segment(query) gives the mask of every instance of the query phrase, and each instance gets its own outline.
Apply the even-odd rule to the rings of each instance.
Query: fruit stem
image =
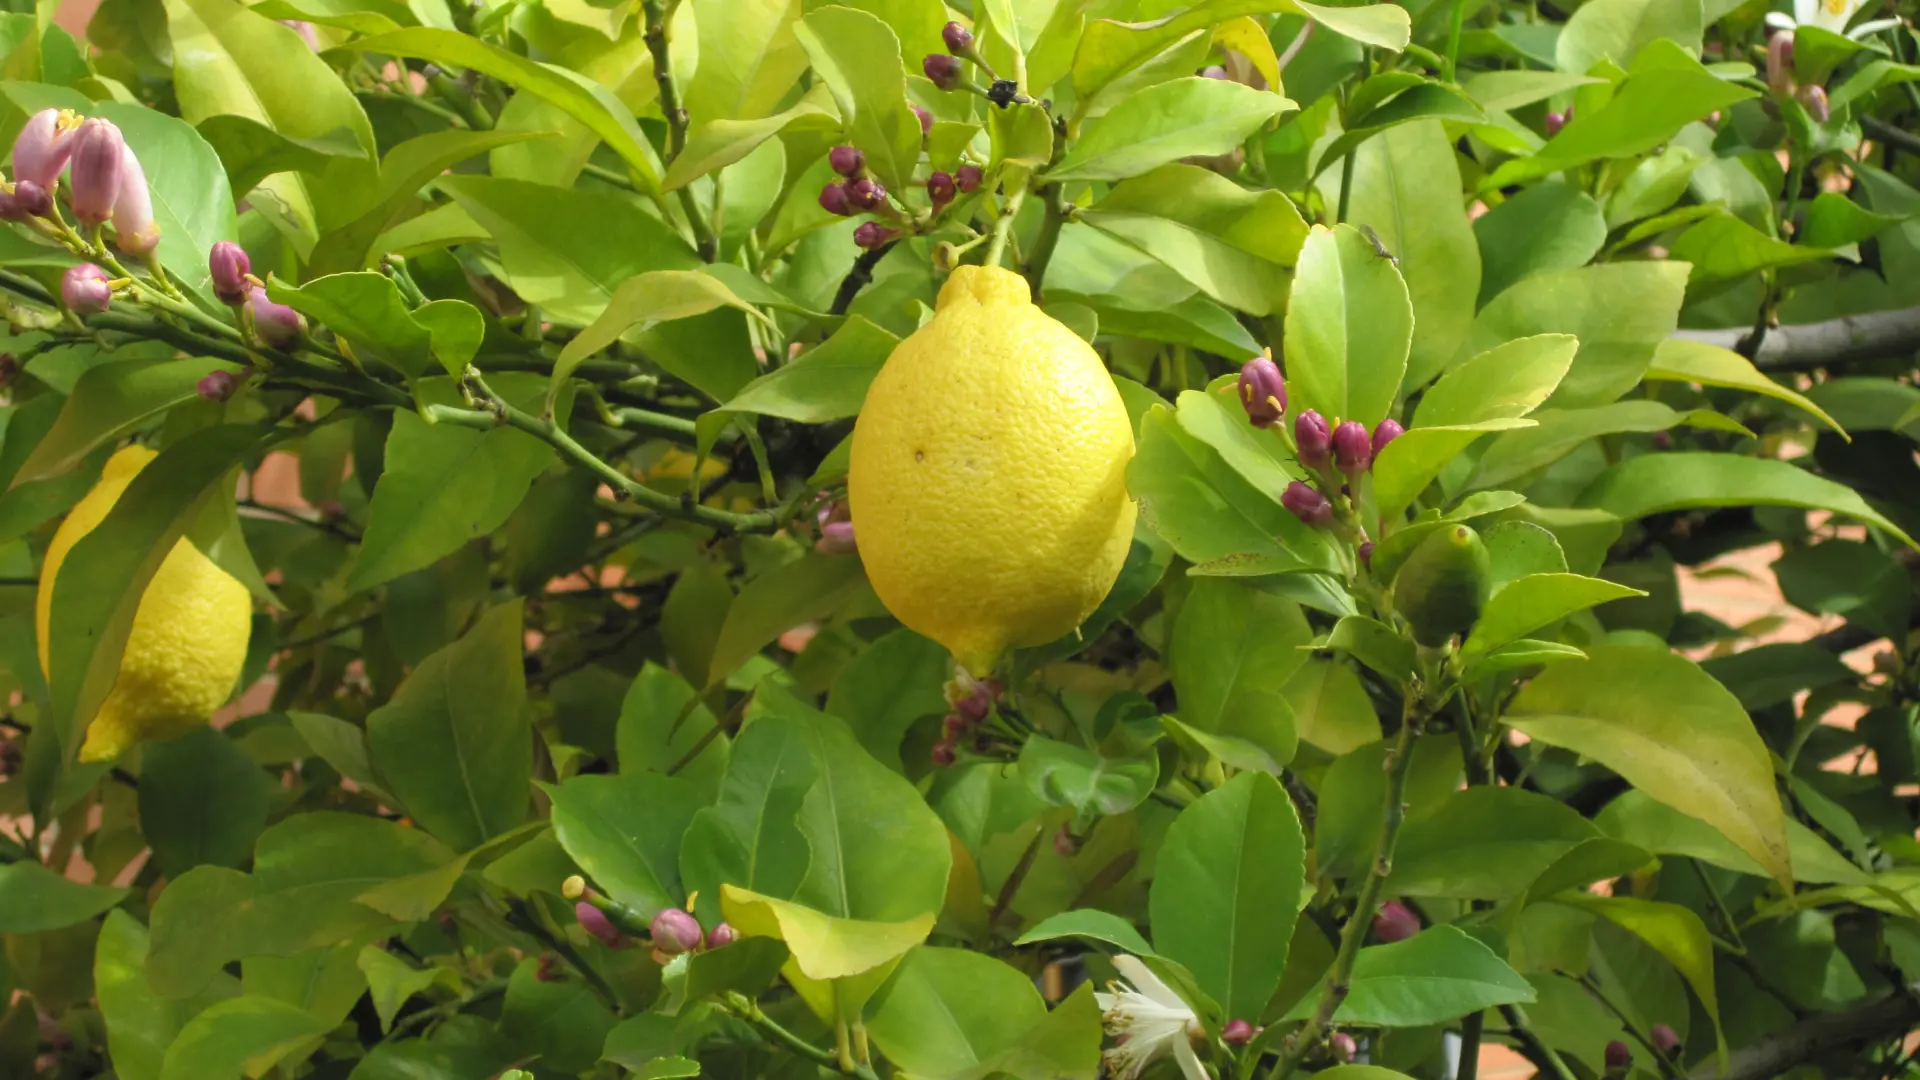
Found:
[[[988,266],[999,266],[1002,262],[1013,222],[1022,204],[1025,193],[1024,187],[1017,187],[1008,192],[1000,217],[996,220],[990,242],[983,263]]]

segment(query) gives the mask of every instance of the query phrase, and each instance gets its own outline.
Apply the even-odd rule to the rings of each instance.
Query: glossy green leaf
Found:
[[[894,961],[925,940],[935,921],[932,913],[900,921],[875,921],[836,917],[797,903],[770,898],[729,884],[723,887],[722,910],[728,922],[745,937],[774,937],[786,943],[799,970],[810,979],[825,981],[863,974]]]
[[[1434,926],[1399,943],[1362,948],[1355,961],[1348,995],[1334,1015],[1335,1022],[1400,1027],[1440,1023],[1498,1005],[1533,1002],[1535,990],[1485,945],[1453,925]],[[1288,1019],[1304,1019],[1317,1004],[1317,995],[1309,995],[1288,1014]]]
[[[1372,429],[1390,410],[1405,374],[1414,317],[1406,285],[1391,259],[1383,256],[1363,234],[1349,225],[1332,230],[1314,229],[1302,249],[1291,301],[1286,315],[1287,371],[1293,408],[1318,410],[1331,423],[1354,419]]]
[[[1568,184],[1542,183],[1525,189],[1475,220],[1473,227],[1484,267],[1479,297],[1483,304],[1517,282],[1536,273],[1577,268],[1586,265],[1601,249],[1607,237],[1607,224],[1599,206],[1589,195]],[[1523,73],[1489,73],[1484,79],[1495,75]]]
[[[1333,567],[1333,554],[1323,534],[1307,527],[1277,503],[1278,494],[1256,489],[1225,463],[1217,451],[1183,431],[1173,410],[1155,408],[1143,418],[1136,452],[1128,471],[1129,491],[1139,500],[1141,520],[1186,559],[1199,565],[1228,557],[1254,555],[1268,560],[1280,571]]]
[[[1415,427],[1390,443],[1373,463],[1373,481],[1376,501],[1383,519],[1397,519],[1459,454],[1488,433],[1534,427],[1535,421],[1527,419],[1503,418],[1443,427]]]
[[[908,953],[896,971],[869,1003],[866,1024],[876,1045],[897,1067],[928,1078],[972,1076],[1014,1045],[1026,1031],[1046,1017],[1047,1009],[1029,977],[993,957],[960,949],[921,946]]]
[[[687,964],[686,994],[689,1000],[699,1000],[732,991],[754,995],[764,991],[771,984],[790,955],[783,943],[767,938],[743,938],[721,948],[711,949],[692,955]]]
[[[1558,902],[1596,913],[1636,935],[1674,966],[1688,982],[1717,1027],[1719,1020],[1719,1006],[1715,983],[1715,954],[1712,939],[1702,918],[1689,908],[1677,904],[1614,896],[1600,897],[1574,892],[1561,895]]]
[[[266,177],[283,172],[323,173],[333,157],[364,158],[368,156],[349,129],[338,129],[322,137],[305,138],[286,135],[252,117],[226,113],[209,116],[196,126],[202,138],[215,150],[226,173],[231,190],[236,197],[244,197]]]
[[[717,685],[747,660],[785,632],[797,626],[829,616],[868,587],[859,560],[842,556],[813,554],[758,576],[735,598],[720,629],[707,678],[707,686]]]
[[[602,314],[564,347],[555,362],[548,397],[549,405],[580,363],[635,329],[705,314],[723,306],[750,312],[754,310],[716,278],[699,272],[663,270],[640,274],[619,283]],[[704,369],[688,373],[690,382],[719,401],[737,392],[752,370],[751,362],[726,364],[711,362]]]
[[[194,866],[206,864],[238,868],[244,865],[264,827],[277,785],[231,738],[210,728],[200,728],[186,735],[147,745],[143,751],[138,796],[142,834],[146,837],[162,870],[170,877],[178,877]]]
[[[159,362],[140,360],[111,361],[87,368],[65,398],[51,429],[40,438],[12,478],[15,485],[50,477],[73,468],[92,451],[156,415],[197,398],[197,382],[215,369],[238,374],[240,369],[229,363],[203,357]]]
[[[1560,460],[1591,440],[1611,433],[1664,431],[1685,422],[1686,416],[1657,401],[1629,399],[1591,408],[1575,409],[1542,409],[1530,414],[1537,426],[1505,432],[1492,439],[1480,453],[1477,468],[1466,487],[1474,489],[1513,484]]]
[[[1155,956],[1153,948],[1128,921],[1110,913],[1094,909],[1061,912],[1043,920],[1017,939],[1015,944],[1023,946],[1039,942],[1069,938],[1077,938],[1101,942],[1130,955],[1141,956]]]
[[[450,969],[436,967],[416,968],[380,946],[370,945],[362,948],[356,958],[357,965],[366,977],[369,992],[383,1030],[391,1030],[394,1019],[400,1008],[411,998],[443,983],[457,982],[457,974]]]
[[[715,732],[718,722],[704,704],[696,700],[696,690],[678,674],[650,661],[633,679],[621,703],[615,734],[617,757],[621,774],[668,773],[687,780],[701,793],[702,802],[709,802],[727,768],[731,741],[724,732]]]
[[[1598,828],[1555,799],[1516,788],[1479,786],[1454,793],[1431,814],[1404,827],[1396,845],[1387,887],[1390,894],[1500,900],[1524,895],[1538,876],[1580,843],[1602,836]]]
[[[1383,762],[1388,742],[1376,741],[1347,752],[1332,763],[1320,781],[1314,856],[1315,873],[1323,877],[1344,878],[1369,871],[1381,824],[1386,784]],[[1462,767],[1458,740],[1450,736],[1428,735],[1416,742],[1407,784],[1408,822],[1416,821],[1439,806],[1461,785]]]
[[[908,189],[922,137],[919,122],[909,106],[899,38],[887,24],[869,13],[850,7],[827,7],[808,14],[795,26],[794,34],[811,60],[815,72],[830,88],[852,144],[864,152],[868,165],[890,191],[903,193]]]
[[[1036,797],[1049,804],[1075,808],[1079,820],[1090,822],[1097,816],[1115,816],[1129,811],[1150,797],[1159,778],[1159,759],[1151,755],[1134,758],[1111,759],[1081,747],[1036,735],[1029,737],[1019,754],[1018,771]]]
[[[1755,859],[1710,824],[1662,802],[1641,791],[1628,791],[1608,804],[1594,820],[1609,835],[1658,854],[1691,857],[1734,872],[1764,877],[1767,873]],[[1799,820],[1786,819],[1786,843],[1795,879],[1801,882],[1859,884],[1869,881],[1864,872]]]
[[[1138,90],[1099,119],[1090,122],[1056,167],[1049,169],[1043,178],[1048,182],[1076,179],[1122,179],[1143,174],[1183,157],[1225,154],[1273,117],[1295,106],[1287,99],[1228,81],[1191,77],[1152,85]]]
[[[1699,221],[1673,242],[1672,258],[1692,263],[1691,284],[1735,280],[1751,273],[1831,259],[1834,252],[1803,243],[1791,244],[1764,234],[1736,216],[1720,215]]]
[[[1423,395],[1412,422],[1417,428],[1463,424],[1527,416],[1553,393],[1569,369],[1579,346],[1578,340],[1566,334],[1545,334],[1511,340],[1471,358],[1450,370]]]
[[[167,1051],[159,1074],[160,1080],[240,1080],[249,1061],[271,1060],[294,1045],[324,1033],[328,1024],[302,1009],[268,997],[242,996],[217,1003],[187,1022]]]
[[[535,1055],[552,1069],[577,1074],[592,1068],[617,1021],[612,1010],[592,983],[567,970],[555,977],[543,973],[542,960],[531,956],[521,961],[510,976],[500,1010],[499,1029],[513,1044]]]
[[[826,341],[783,366],[754,379],[724,403],[727,410],[771,415],[804,423],[822,423],[856,415],[870,385],[900,339],[860,316],[850,316]]]
[[[801,807],[820,772],[798,724],[757,722],[746,727],[735,741],[715,803],[697,812],[687,830],[680,857],[681,879],[689,891],[702,894],[701,913],[718,912],[719,888],[725,882],[770,896],[792,896],[803,882],[812,853],[798,821]]]
[[[89,920],[117,904],[128,893],[125,889],[75,882],[37,862],[19,861],[0,866],[0,932],[12,934],[32,934],[61,929]]]
[[[1644,376],[1649,380],[1682,381],[1708,386],[1747,390],[1789,403],[1810,413],[1836,431],[1843,430],[1836,421],[1807,397],[1761,373],[1749,360],[1734,351],[1706,343],[1675,337],[1661,342]]]
[[[614,899],[648,917],[665,908],[681,906],[684,897],[679,870],[680,843],[699,806],[694,789],[684,780],[658,773],[642,772],[617,776],[578,776],[558,785],[543,785],[553,804],[552,820],[556,837],[590,879]]]
[[[184,1016],[206,1002],[192,1001],[176,1004],[158,995],[147,982],[145,966],[150,944],[146,928],[125,911],[110,911],[102,926],[94,949],[93,982],[101,1016],[106,1026],[107,1046],[117,1076],[129,1080],[158,1080],[166,1052],[177,1036]],[[210,999],[235,993],[238,987],[230,980],[207,995]]]
[[[1559,68],[1567,73],[1584,74],[1604,57],[1625,68],[1631,63],[1646,44],[1665,38],[1697,51],[1703,30],[1701,5],[1691,1],[1672,3],[1659,0],[1595,0],[1569,17],[1555,46]]]
[[[1894,639],[1904,634],[1909,620],[1910,598],[1905,569],[1891,556],[1868,543],[1846,540],[1833,540],[1789,551],[1772,566],[1784,598],[1801,609],[1818,614],[1837,615]]]
[[[1490,599],[1462,648],[1463,653],[1476,654],[1489,652],[1576,613],[1612,600],[1647,595],[1643,591],[1602,579],[1567,573],[1536,573],[1509,581]]]
[[[410,377],[427,373],[436,360],[452,377],[461,378],[480,345],[485,330],[479,310],[459,300],[438,301],[415,310],[405,301],[395,283],[383,273],[357,272],[324,276],[297,288],[277,281],[269,282],[269,297],[291,307],[347,339],[360,354],[389,363]]]
[[[1872,524],[1912,547],[1915,541],[1847,487],[1780,460],[1719,453],[1688,452],[1640,456],[1612,467],[1598,477],[1580,497],[1580,505],[1602,509],[1627,520],[1680,509],[1744,505],[1775,505],[1827,510]]]
[[[1296,672],[1283,691],[1292,711],[1298,738],[1330,754],[1342,755],[1379,740],[1381,733],[1379,720],[1367,695],[1352,667],[1344,662],[1311,659]]]
[[[1285,708],[1278,695],[1307,658],[1300,648],[1311,640],[1313,634],[1296,602],[1227,578],[1197,580],[1181,607],[1173,632],[1171,662],[1180,720],[1203,731],[1227,735],[1244,734],[1255,727],[1249,713]]]

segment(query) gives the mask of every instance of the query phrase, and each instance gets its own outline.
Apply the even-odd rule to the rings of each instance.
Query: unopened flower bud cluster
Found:
[[[1396,421],[1384,418],[1370,433],[1365,425],[1352,419],[1333,424],[1313,409],[1296,412],[1291,428],[1296,457],[1312,479],[1291,481],[1279,498],[1283,506],[1302,522],[1315,528],[1333,528],[1339,513],[1333,498],[1345,496],[1353,481],[1371,469],[1373,462],[1405,429]],[[1283,423],[1287,413],[1288,396],[1283,372],[1269,354],[1252,358],[1242,368],[1237,385],[1239,399],[1252,425],[1269,429]],[[1369,552],[1372,544],[1362,543],[1362,556]]]

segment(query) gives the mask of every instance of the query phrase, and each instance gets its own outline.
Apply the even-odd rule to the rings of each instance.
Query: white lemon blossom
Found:
[[[1194,1050],[1194,1040],[1204,1037],[1204,1028],[1191,1008],[1140,960],[1124,954],[1113,959],[1116,968],[1125,981],[1109,982],[1110,993],[1095,993],[1107,1033],[1115,1038],[1115,1045],[1102,1053],[1109,1075],[1118,1080],[1136,1080],[1152,1062],[1171,1053],[1187,1080],[1212,1080]]]
[[[1873,20],[1856,27],[1849,33],[1846,28],[1849,21],[1865,4],[1867,0],[1794,0],[1794,14],[1790,16],[1776,12],[1765,17],[1768,25],[1777,29],[1792,31],[1796,26],[1808,25],[1857,39],[1898,24],[1898,20],[1886,19]]]

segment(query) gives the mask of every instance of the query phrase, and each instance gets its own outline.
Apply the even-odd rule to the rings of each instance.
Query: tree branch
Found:
[[[1911,154],[1920,154],[1920,137],[1872,116],[1862,116],[1861,122],[1866,135]]]
[[[899,241],[891,241],[883,245],[860,255],[838,288],[829,313],[835,316],[843,316],[861,289],[871,282],[874,269]]]
[[[1920,1027],[1920,1001],[1913,996],[1920,986],[1910,986],[1902,993],[1846,1011],[1815,1016],[1787,1030],[1763,1038],[1731,1054],[1727,1067],[1723,1072],[1717,1059],[1703,1062],[1688,1074],[1688,1080],[1767,1080],[1826,1053],[1894,1037]]]
[[[1673,337],[1725,347],[1748,356],[1761,371],[1794,371],[1901,356],[1920,350],[1920,306],[1843,317],[1816,323],[1782,325],[1768,330],[1755,350],[1748,330],[1678,330]]]

